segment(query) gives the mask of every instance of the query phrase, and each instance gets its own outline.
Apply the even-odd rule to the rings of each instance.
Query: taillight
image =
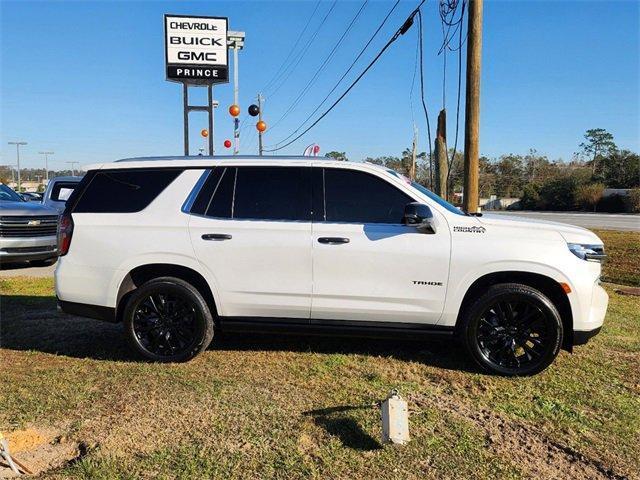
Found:
[[[68,253],[72,237],[74,224],[70,213],[64,213],[60,218],[58,229],[58,252],[60,256],[66,255]]]

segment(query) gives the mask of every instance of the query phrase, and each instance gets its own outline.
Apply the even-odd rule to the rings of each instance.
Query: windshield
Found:
[[[388,172],[399,178],[400,178],[408,183],[413,187],[422,193],[426,195],[432,200],[450,212],[459,215],[465,215],[465,213],[460,210],[456,207],[445,200],[428,189],[422,185],[416,182],[411,182],[408,178],[401,174],[391,169],[387,169]]]
[[[0,184],[0,201],[17,201],[21,202],[25,200],[9,187],[3,184]]]
[[[411,182],[411,186],[415,188],[424,194],[444,208],[448,211],[455,214],[461,215],[465,215],[465,213],[428,189],[420,184],[416,182]]]

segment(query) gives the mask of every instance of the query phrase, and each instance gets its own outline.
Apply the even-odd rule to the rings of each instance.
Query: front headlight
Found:
[[[567,245],[569,249],[574,255],[583,260],[590,261],[602,262],[606,257],[603,245],[594,245],[584,244],[568,243]]]

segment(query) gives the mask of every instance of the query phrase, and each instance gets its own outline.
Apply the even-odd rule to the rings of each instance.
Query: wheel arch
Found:
[[[561,318],[564,332],[562,348],[572,352],[573,342],[573,315],[570,301],[563,288],[557,280],[542,274],[524,271],[500,271],[488,273],[476,279],[468,288],[462,300],[456,322],[456,329],[459,325],[466,308],[470,307],[475,299],[490,286],[501,283],[520,283],[536,289],[548,297],[557,309]]]
[[[122,315],[126,301],[133,291],[146,282],[154,278],[165,277],[173,277],[178,278],[187,282],[194,286],[200,293],[207,303],[215,319],[217,316],[218,309],[215,298],[209,284],[203,275],[192,268],[177,264],[163,263],[151,263],[138,266],[129,271],[124,277],[120,284],[117,295],[116,304],[116,322],[122,321]]]

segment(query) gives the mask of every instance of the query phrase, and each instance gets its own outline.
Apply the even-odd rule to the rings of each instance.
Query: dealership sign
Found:
[[[184,16],[176,15],[165,15],[165,48],[166,74],[167,80],[191,84],[204,85],[228,82],[228,54],[227,39],[228,19],[220,17]]]

